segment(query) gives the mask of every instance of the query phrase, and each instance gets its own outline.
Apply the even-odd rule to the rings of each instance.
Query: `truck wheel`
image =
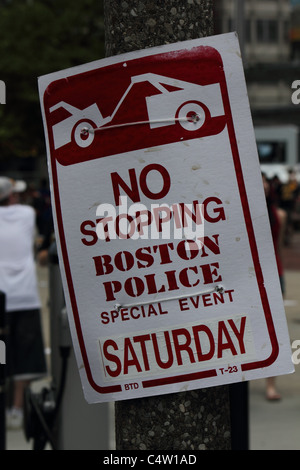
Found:
[[[83,148],[88,147],[93,142],[94,138],[95,137],[94,132],[89,132],[89,130],[94,130],[94,128],[90,121],[82,121],[78,123],[77,123],[75,128],[74,129],[73,133],[74,139],[77,145]]]
[[[205,111],[201,105],[197,102],[191,101],[183,104],[178,110],[176,116],[179,120],[180,125],[185,129],[190,131],[194,131],[200,129],[203,125],[205,121]]]

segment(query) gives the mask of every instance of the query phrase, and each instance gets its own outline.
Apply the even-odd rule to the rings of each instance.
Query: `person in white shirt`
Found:
[[[6,177],[0,177],[0,291],[5,293],[6,321],[9,333],[7,338],[6,351],[8,376],[13,377],[14,390],[12,410],[8,417],[12,427],[21,425],[22,419],[24,388],[29,385],[30,381],[46,374],[46,365],[40,315],[41,304],[39,295],[34,256],[35,212],[31,206],[18,203],[18,193],[25,190],[26,184],[20,181],[16,182]]]

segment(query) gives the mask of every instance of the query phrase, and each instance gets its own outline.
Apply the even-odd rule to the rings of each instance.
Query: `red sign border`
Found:
[[[226,82],[221,84],[221,90],[227,123],[230,142],[240,198],[252,257],[261,300],[272,348],[270,355],[265,359],[248,363],[241,364],[241,371],[248,371],[269,366],[275,361],[279,353],[279,347],[271,312],[267,293],[265,287],[251,215],[238,147],[234,127],[231,109]],[[80,322],[80,318],[76,298],[68,256],[67,246],[63,223],[59,192],[56,161],[51,154],[51,164],[54,195],[57,222],[65,272],[77,335],[88,381],[92,388],[97,392],[101,394],[108,394],[122,392],[122,385],[100,386],[94,381],[88,358]],[[141,381],[143,388],[150,388],[214,377],[218,376],[216,368],[212,369],[184,374]]]

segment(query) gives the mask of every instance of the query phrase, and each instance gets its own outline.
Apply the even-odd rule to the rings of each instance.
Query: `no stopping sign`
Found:
[[[74,347],[86,399],[90,402],[109,401],[192,389],[287,373],[293,370],[288,336],[278,276],[238,43],[235,33],[222,35],[121,55],[41,77],[39,84],[48,155],[56,233],[65,295]]]

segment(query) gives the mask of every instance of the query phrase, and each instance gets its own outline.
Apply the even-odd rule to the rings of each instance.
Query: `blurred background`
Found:
[[[103,0],[59,0],[0,0],[0,79],[6,83],[6,106],[0,106],[0,173],[16,178],[24,178],[30,186],[39,186],[41,181],[48,178],[43,131],[37,85],[37,78],[42,75],[98,59],[104,57],[104,25]],[[292,95],[300,86],[300,0],[219,0],[214,2],[215,34],[238,30],[252,115],[258,141],[258,149],[262,163],[278,165],[272,169],[268,166],[272,176],[279,171],[283,179],[287,178],[285,165],[296,166],[299,159],[298,131],[300,123],[299,105],[292,103]],[[297,89],[291,88],[294,82]]]
[[[36,78],[42,75],[98,59],[104,57],[104,36],[103,0],[59,0],[0,0],[0,79],[6,83],[6,106],[0,106],[0,173],[17,178],[21,177],[34,186],[39,185],[42,179],[48,178],[44,138]],[[215,34],[238,30],[252,115],[259,145],[258,149],[263,164],[277,164],[272,171],[280,171],[283,178],[288,178],[282,165],[296,166],[299,160],[298,131],[300,124],[299,105],[292,103],[292,94],[297,92],[291,85],[298,80],[300,89],[300,0],[219,0],[214,2]],[[275,132],[271,132],[276,125]]]
[[[0,106],[0,174],[23,179],[30,185],[39,186],[41,180],[48,177],[45,150],[45,145],[37,85],[38,77],[53,72],[102,58],[104,54],[103,2],[99,0],[59,0],[0,0],[0,79],[6,83],[6,104]]]
[[[288,178],[288,168],[293,167],[298,173],[299,153],[299,128],[300,122],[299,99],[292,101],[292,97],[296,98],[297,90],[300,85],[300,34],[300,0],[221,0],[215,3],[215,33],[223,33],[237,30],[242,54],[249,99],[258,145],[259,157],[264,170],[270,178],[276,175],[286,182]]]

